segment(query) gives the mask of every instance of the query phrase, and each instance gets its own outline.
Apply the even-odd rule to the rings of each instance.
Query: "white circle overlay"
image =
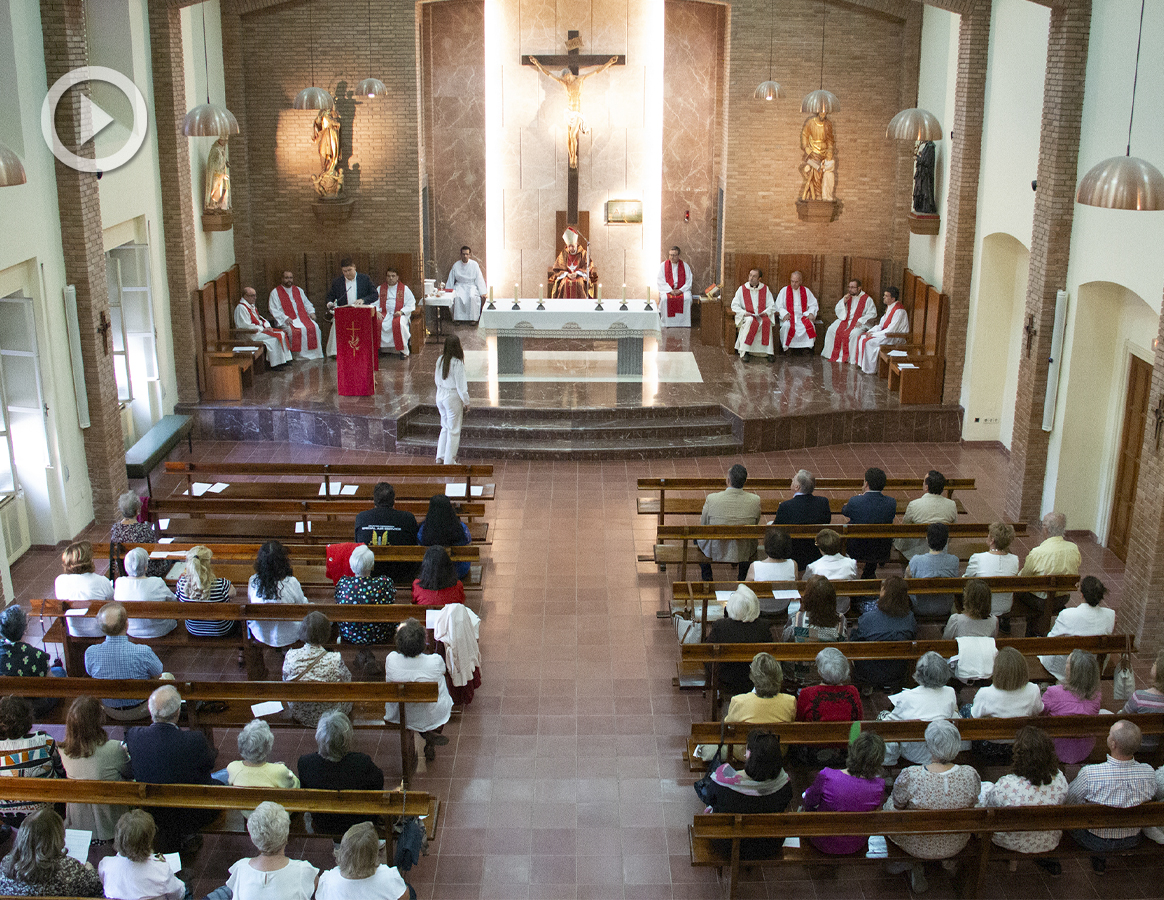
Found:
[[[145,138],[148,121],[148,111],[144,97],[133,81],[119,71],[104,66],[87,66],[73,69],[56,81],[46,95],[41,112],[41,127],[43,138],[55,157],[65,165],[75,170],[92,174],[111,171],[127,163],[139,150]],[[99,81],[111,84],[123,93],[130,100],[133,110],[133,122],[128,141],[117,152],[105,157],[91,158],[79,156],[65,147],[58,137],[54,122],[56,107],[66,91],[78,84],[89,81]]]

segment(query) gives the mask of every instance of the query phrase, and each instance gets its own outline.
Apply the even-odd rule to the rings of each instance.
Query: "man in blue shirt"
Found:
[[[138,680],[158,679],[163,673],[163,666],[156,654],[148,647],[130,642],[126,634],[128,619],[125,607],[116,601],[102,607],[96,618],[101,631],[107,636],[102,643],[89,647],[85,653],[86,672],[91,677],[103,679]],[[150,716],[145,700],[105,698],[101,701],[110,718],[121,721],[135,721]]]

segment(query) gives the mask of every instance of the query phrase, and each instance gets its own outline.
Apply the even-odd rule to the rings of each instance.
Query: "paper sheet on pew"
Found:
[[[71,829],[65,829],[65,846],[66,854],[84,864],[88,861],[89,850],[93,834],[91,830]]]
[[[164,859],[170,867],[172,872],[176,874],[181,870],[182,866],[179,852],[170,853],[164,854]]]
[[[451,483],[446,485],[445,494],[449,497],[465,497],[465,491],[466,485],[462,483]],[[472,488],[472,497],[483,496],[484,486],[474,485]]]
[[[872,835],[868,837],[866,858],[883,859],[888,857],[888,850],[886,840],[884,836],[876,835]]]
[[[184,551],[170,551],[156,550],[149,553],[149,559],[156,559],[179,558],[184,559],[185,555],[186,555]]]
[[[218,494],[222,492],[227,489],[230,485],[227,483],[217,482],[209,488],[209,492]]]
[[[295,533],[300,534],[304,533],[304,523],[301,521],[295,523]],[[307,524],[306,532],[311,532],[311,523],[310,520]]]
[[[442,610],[438,608],[434,610],[435,609],[426,610],[426,621],[425,625],[426,629],[431,630],[435,628],[438,620],[437,618]]]
[[[887,352],[887,356],[894,357],[903,357],[908,356],[908,351],[902,350],[892,350]]]
[[[273,700],[254,704],[251,707],[252,714],[256,717],[261,717],[282,712],[284,708],[282,702]]]
[[[170,537],[164,537],[158,539],[157,544],[170,544],[174,542],[176,538]]]
[[[917,369],[918,367],[917,365],[908,363],[898,363],[898,370],[909,369]]]
[[[342,490],[345,487],[341,481],[332,481],[329,486],[327,483],[321,483],[318,496],[335,496],[341,494]],[[353,493],[357,486],[352,485]]]
[[[83,616],[87,614],[87,610],[84,608],[73,608],[65,611],[64,616]]]
[[[212,489],[215,486],[209,483],[196,482],[191,486],[193,487],[183,492],[183,496],[188,496],[192,494],[196,498],[201,496]]]
[[[169,518],[162,518],[158,520],[158,525],[159,529],[163,530],[167,530],[169,526],[170,520]]]

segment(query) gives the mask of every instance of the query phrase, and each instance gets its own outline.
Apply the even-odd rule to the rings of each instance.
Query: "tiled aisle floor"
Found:
[[[737,459],[706,458],[649,462],[569,463],[506,461],[496,466],[497,500],[491,513],[493,543],[486,553],[482,613],[483,686],[466,712],[445,731],[452,740],[416,784],[444,801],[438,839],[411,878],[421,898],[712,898],[720,896],[713,872],[690,867],[685,827],[699,808],[681,752],[690,723],[705,718],[703,698],[671,687],[678,655],[672,626],[654,615],[665,603],[669,577],[635,558],[650,548],[655,520],[635,514],[635,478],[645,475],[720,475]],[[823,476],[854,475],[877,463],[893,476],[920,476],[930,467],[979,480],[980,490],[962,496],[975,520],[989,520],[1001,506],[1002,450],[947,443],[838,446],[744,458],[752,476],[783,477],[804,466]],[[1152,897],[1160,872],[1112,863],[1103,880],[1074,865],[1060,879],[1045,879],[1028,865],[1012,876],[1002,868],[992,870],[983,897]],[[907,897],[906,880],[866,866],[837,867],[835,878],[798,869],[753,869],[741,897]],[[202,442],[194,455],[205,459],[388,462],[389,456],[301,446]],[[245,839],[209,838],[193,865],[196,897],[222,883],[230,863],[252,851]],[[47,595],[58,570],[54,553],[28,553],[12,570],[20,600]],[[180,675],[241,677],[231,653],[171,655],[164,661]],[[1123,565],[1092,542],[1084,542],[1084,571],[1100,575],[1117,593]],[[366,731],[358,733],[358,749],[374,754],[391,779],[398,774],[392,733],[377,740]],[[274,757],[289,763],[315,747],[311,734],[279,729]],[[330,867],[330,846],[298,840],[288,850]],[[219,764],[235,759],[235,732],[219,735]],[[929,897],[954,896],[950,880],[934,871]]]

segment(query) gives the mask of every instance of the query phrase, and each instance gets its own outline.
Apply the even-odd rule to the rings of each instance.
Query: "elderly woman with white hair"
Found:
[[[801,687],[797,695],[796,708],[796,721],[817,722],[849,722],[863,719],[860,691],[850,682],[851,664],[841,651],[833,647],[826,647],[817,654],[814,664],[821,683]],[[844,743],[817,747],[796,748],[796,756],[806,764],[814,766],[843,765],[847,748]]]
[[[881,714],[880,718],[896,720],[911,720],[934,721],[938,719],[957,719],[959,715],[956,690],[948,684],[952,677],[952,668],[946,659],[934,651],[929,651],[920,658],[915,667],[914,678],[918,687],[903,690],[888,697],[894,708]],[[927,764],[932,760],[927,744],[920,742],[889,742],[887,746],[886,765],[894,765],[902,755],[910,762],[917,764]]]
[[[304,646],[289,650],[285,656],[282,673],[284,682],[304,681],[332,683],[347,683],[353,679],[339,652],[329,651],[323,646],[329,640],[331,633],[331,623],[325,614],[314,609],[300,623],[299,637]],[[304,725],[314,727],[324,713],[336,708],[350,715],[352,703],[305,702],[297,701],[289,703],[292,718]]]
[[[384,775],[367,754],[352,750],[354,731],[348,716],[338,710],[332,710],[321,717],[316,729],[317,752],[300,756],[297,766],[303,789],[348,790],[383,790]],[[341,834],[355,824],[372,820],[372,816],[319,813],[312,815],[312,826],[315,833]]]
[[[127,491],[119,496],[117,504],[121,519],[111,526],[110,542],[114,544],[152,544],[158,541],[159,536],[156,526],[150,521],[138,522],[141,506],[141,500],[133,491]],[[150,559],[148,565],[146,575],[164,577],[173,564],[169,559]],[[112,572],[116,576],[120,576],[121,572]]]
[[[148,553],[138,546],[126,554],[124,561],[126,574],[117,579],[114,586],[114,600],[125,605],[131,610],[134,602],[161,602],[172,601],[177,599],[161,577],[147,575],[149,559]],[[153,638],[163,636],[177,627],[177,620],[146,619],[130,617],[128,625],[128,636],[140,638]]]
[[[315,900],[402,900],[410,895],[409,887],[397,869],[380,862],[379,838],[374,826],[369,821],[350,827],[334,849],[337,867],[321,874]]]
[[[744,584],[740,584],[729,596],[725,606],[723,618],[713,623],[707,634],[706,643],[766,643],[772,640],[769,623],[759,620],[760,606],[756,594]],[[748,663],[720,663],[719,668],[719,688],[722,696],[729,697],[750,692],[752,687]]]
[[[254,719],[239,732],[237,743],[240,759],[229,763],[227,767],[228,783],[234,786],[292,789],[301,787],[299,779],[285,764],[268,762],[275,741],[269,724],[261,719]]]
[[[319,879],[319,870],[307,861],[288,858],[285,853],[290,827],[290,817],[286,810],[276,802],[266,801],[257,806],[247,819],[247,829],[253,844],[259,852],[258,856],[240,859],[231,866],[227,884],[210,893],[207,900],[255,900],[272,897],[282,900],[311,900]]]
[[[394,602],[396,591],[392,578],[385,575],[372,575],[375,559],[373,551],[366,544],[358,544],[351,553],[349,564],[354,575],[340,577],[336,584],[335,593],[336,602],[340,604],[390,604]],[[354,644],[376,644],[391,643],[396,627],[390,623],[373,623],[341,622],[337,624],[343,642]]]
[[[897,776],[887,808],[898,809],[950,810],[975,807],[979,796],[982,781],[974,767],[953,763],[962,747],[961,736],[955,724],[943,719],[930,722],[925,731],[925,739],[932,761],[926,765],[908,767]],[[907,834],[889,835],[890,839],[908,854],[920,860],[943,860],[943,868],[953,871],[952,858],[964,849],[971,836],[966,833],[950,834]],[[928,890],[923,862],[890,864],[890,873],[900,873],[909,868],[911,887],[915,894]]]

